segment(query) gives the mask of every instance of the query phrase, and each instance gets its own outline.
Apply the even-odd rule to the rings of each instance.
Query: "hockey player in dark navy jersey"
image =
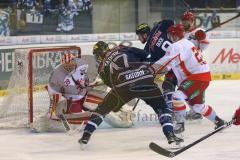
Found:
[[[166,49],[170,46],[172,42],[167,36],[167,29],[175,23],[171,20],[163,20],[159,22],[151,29],[148,25],[149,24],[144,23],[137,26],[136,33],[139,39],[143,44],[146,43],[144,50],[149,54],[147,58],[145,61],[155,62],[160,59],[165,55]],[[169,71],[165,76],[165,78],[162,84],[163,94],[165,98],[167,105],[168,103],[169,108],[174,108],[173,105],[172,95],[175,90],[177,84],[177,80],[173,72]],[[175,133],[179,133],[184,131],[184,123],[180,122],[175,125],[174,129]],[[191,118],[192,116],[193,118],[196,113],[195,112],[191,112],[192,114]],[[178,116],[176,113],[175,117],[177,121],[178,122]],[[195,115],[196,119],[201,118],[201,116],[196,116]]]
[[[111,111],[117,112],[126,103],[135,98],[139,98],[144,100],[148,100],[150,105],[159,117],[159,121],[162,126],[163,132],[167,139],[169,144],[172,143],[180,144],[183,140],[175,136],[173,131],[172,116],[172,111],[168,107],[162,95],[161,91],[158,87],[154,82],[154,74],[153,76],[151,70],[149,67],[149,63],[142,62],[148,54],[143,50],[137,48],[131,47],[119,46],[110,50],[107,43],[100,41],[94,45],[93,49],[93,53],[99,63],[98,73],[105,84],[111,88],[109,92],[105,97],[103,101],[92,114],[85,128],[82,136],[79,142],[83,148],[87,144],[92,134],[96,129],[102,122],[103,117]]]
[[[150,54],[149,60],[152,62],[155,62],[164,56],[167,48],[172,43],[171,40],[168,39],[167,34],[167,29],[175,23],[171,20],[164,20],[157,23],[150,31],[150,27],[146,24],[145,23],[141,24],[137,27],[136,34],[138,35],[139,39],[143,44],[146,42],[144,49],[146,51]]]
[[[147,23],[144,23],[137,26],[136,33],[138,37],[139,41],[141,41],[142,44],[146,43],[144,50],[149,54],[145,61],[149,61],[153,63],[155,62],[164,56],[167,48],[171,45],[172,41],[167,37],[167,29],[175,23],[171,20],[164,20],[157,23],[151,30]],[[171,71],[165,75],[165,78],[163,83],[162,84],[163,94],[165,98],[167,104],[170,109],[174,108],[173,107],[172,100],[172,95],[175,90],[177,84],[177,80],[173,72]]]

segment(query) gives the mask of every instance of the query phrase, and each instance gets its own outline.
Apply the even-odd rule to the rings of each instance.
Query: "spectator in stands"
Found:
[[[236,9],[240,10],[240,0],[236,0]]]
[[[223,0],[204,0],[205,6],[207,8],[223,8]]]

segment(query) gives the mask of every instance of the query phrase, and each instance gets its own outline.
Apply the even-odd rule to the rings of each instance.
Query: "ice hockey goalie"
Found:
[[[88,65],[84,61],[79,58],[75,57],[72,54],[68,53],[63,55],[61,62],[61,64],[57,66],[50,76],[48,85],[46,87],[50,100],[49,111],[44,115],[37,118],[34,122],[32,126],[33,131],[38,132],[47,132],[65,131],[65,129],[61,123],[59,117],[59,115],[63,114],[72,127],[77,127],[81,126],[87,122],[91,113],[87,111],[96,109],[97,104],[102,102],[101,94],[97,94],[89,85],[89,80],[87,74]],[[117,113],[113,113],[106,117],[105,118],[107,123],[113,127],[131,127],[133,124],[131,120],[122,118],[124,114],[125,116],[129,112],[124,110]]]

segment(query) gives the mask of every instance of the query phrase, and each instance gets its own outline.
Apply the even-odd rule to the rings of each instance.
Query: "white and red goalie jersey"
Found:
[[[51,75],[48,86],[49,94],[56,94],[54,93],[62,94],[66,99],[77,100],[81,99],[84,97],[85,97],[87,90],[87,88],[86,88],[89,82],[88,80],[87,73],[88,65],[84,63],[81,59],[77,58],[76,57],[77,67],[70,73],[64,69],[62,65],[58,65],[55,69],[53,73]]]
[[[47,87],[48,92],[51,100],[50,113],[50,118],[53,119],[58,119],[57,115],[62,113],[64,114],[68,114],[70,115],[74,113],[78,113],[82,112],[83,104],[84,103],[87,92],[87,88],[89,81],[88,82],[87,71],[88,65],[84,63],[81,59],[77,58],[76,57],[76,61],[77,65],[76,68],[72,71],[70,73],[63,68],[63,65],[59,65],[56,67],[49,80],[49,83]],[[60,101],[61,96],[62,98],[63,96],[65,101],[61,102]],[[69,117],[70,119],[74,119],[73,117]]]
[[[209,39],[205,31],[201,28],[195,28],[195,29],[185,32],[185,33],[184,37],[189,40],[195,45],[198,50],[203,51],[208,48],[210,41],[209,43]]]
[[[154,64],[153,65],[154,70],[155,69],[156,73],[162,73],[168,70],[172,69],[177,78],[179,86],[185,79],[192,80],[210,81],[211,79],[210,71],[206,61],[204,61],[201,54],[194,45],[193,43],[186,39],[182,39],[174,43],[168,48],[164,57],[163,57]]]

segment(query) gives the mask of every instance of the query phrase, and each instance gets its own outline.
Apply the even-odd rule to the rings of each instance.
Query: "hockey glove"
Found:
[[[196,40],[200,41],[205,39],[206,38],[206,34],[203,30],[199,30],[195,32],[195,36],[194,36]]]
[[[233,118],[234,119],[234,123],[232,124],[239,125],[240,125],[240,106],[236,111]]]

